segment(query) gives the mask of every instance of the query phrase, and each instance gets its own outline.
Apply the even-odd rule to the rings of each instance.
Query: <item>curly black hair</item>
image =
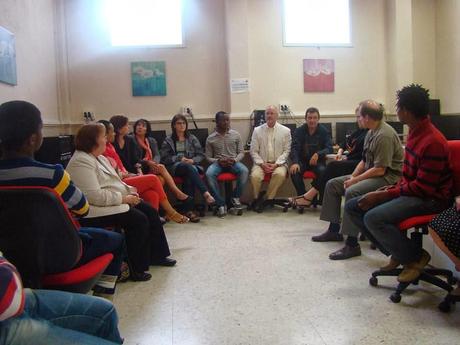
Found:
[[[396,105],[399,109],[403,109],[410,112],[417,118],[424,118],[428,116],[429,112],[429,90],[424,88],[418,84],[411,84],[397,91],[397,101]]]

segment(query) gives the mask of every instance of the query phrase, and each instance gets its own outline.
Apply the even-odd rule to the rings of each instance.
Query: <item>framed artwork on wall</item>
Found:
[[[16,64],[15,35],[4,28],[0,26],[0,82],[12,85],[17,85]]]
[[[304,88],[304,92],[334,92],[335,86],[334,87],[335,70],[334,59],[303,59],[303,72]]]
[[[150,62],[131,62],[132,96],[166,96],[166,80],[165,61],[152,61]]]

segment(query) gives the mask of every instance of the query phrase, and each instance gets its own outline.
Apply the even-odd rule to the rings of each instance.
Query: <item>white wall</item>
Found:
[[[249,74],[252,84],[252,91],[249,109],[262,108],[267,105],[283,103],[288,104],[295,113],[303,114],[308,106],[317,106],[323,114],[354,114],[354,110],[358,102],[364,99],[373,98],[384,102],[386,93],[385,31],[384,22],[384,2],[380,1],[351,0],[352,34],[353,47],[342,48],[286,47],[282,46],[282,0],[254,0],[248,2],[249,44]],[[307,58],[329,58],[335,60],[335,93],[303,93],[303,60]],[[305,15],[305,25],[308,25],[308,14]]]
[[[460,15],[460,1],[456,0],[436,0],[436,50],[437,54],[436,59],[436,85],[438,97],[441,101],[441,110],[443,114],[459,114],[460,112],[460,51],[460,23],[459,19]]]
[[[215,113],[217,109],[229,109],[227,81],[224,4],[223,0],[194,0],[186,1],[185,32],[186,48],[174,48],[168,49],[111,47],[108,29],[105,24],[100,1],[84,0],[68,0],[66,4],[66,14],[70,104],[71,118],[72,122],[82,122],[82,111],[93,111],[101,118],[107,118],[114,114],[125,113],[132,119],[142,117],[150,119],[170,119],[182,105],[191,105],[196,115]],[[167,96],[147,97],[132,97],[131,85],[130,63],[134,61],[166,61],[167,89]]]
[[[413,17],[412,21],[413,41],[413,81],[421,84],[430,90],[430,97],[434,99],[437,98],[436,79],[436,3],[432,0],[412,0],[412,11]]]
[[[57,94],[55,47],[54,32],[54,0],[1,0],[0,5],[0,25],[15,34],[16,44],[17,86],[11,86],[0,82],[0,103],[11,100],[20,99],[29,101],[37,105],[41,111],[45,123],[59,123],[59,116]]]

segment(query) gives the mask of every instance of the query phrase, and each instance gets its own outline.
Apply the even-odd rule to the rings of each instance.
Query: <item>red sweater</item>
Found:
[[[115,169],[119,169],[123,174],[126,174],[127,172],[120,158],[113,145],[109,142],[107,142],[105,152],[102,154],[107,158],[108,158],[110,162]]]
[[[452,176],[449,164],[449,154],[447,140],[432,124],[428,118],[423,120],[414,128],[409,131],[405,152],[402,178],[396,186],[388,191],[393,198],[400,196],[414,196],[422,198],[428,198],[448,201],[452,195]]]

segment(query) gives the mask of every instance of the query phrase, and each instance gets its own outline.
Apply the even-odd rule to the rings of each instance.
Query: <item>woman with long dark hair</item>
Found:
[[[105,126],[107,139],[106,149],[103,154],[107,158],[118,173],[124,182],[136,188],[141,198],[147,202],[158,211],[160,205],[166,213],[167,218],[179,223],[184,223],[188,221],[188,218],[178,213],[171,205],[165,193],[161,182],[157,176],[153,174],[141,175],[134,174],[127,171],[123,164],[112,143],[114,142],[115,138],[114,127],[109,121],[105,120],[97,121]]]
[[[180,201],[186,201],[188,198],[187,194],[183,193],[176,185],[172,177],[164,166],[165,165],[159,164],[160,158],[157,142],[154,138],[149,137],[151,130],[150,124],[146,120],[142,119],[135,122],[134,129],[134,135],[128,135],[129,131],[129,121],[127,117],[122,115],[115,115],[109,120],[114,127],[115,135],[115,139],[113,145],[121,159],[125,168],[130,172],[135,174],[140,172],[140,168],[142,168],[142,173],[152,173],[159,176],[160,180],[168,186],[176,198]]]
[[[183,189],[192,199],[197,188],[209,205],[216,202],[208,190],[201,176],[204,172],[200,164],[205,158],[203,150],[199,141],[194,135],[188,132],[188,123],[186,117],[181,114],[176,114],[171,121],[171,126],[172,134],[165,139],[162,145],[160,153],[161,161],[167,168],[173,176],[177,176],[183,178]],[[187,216],[194,217],[194,213],[187,213]]]

